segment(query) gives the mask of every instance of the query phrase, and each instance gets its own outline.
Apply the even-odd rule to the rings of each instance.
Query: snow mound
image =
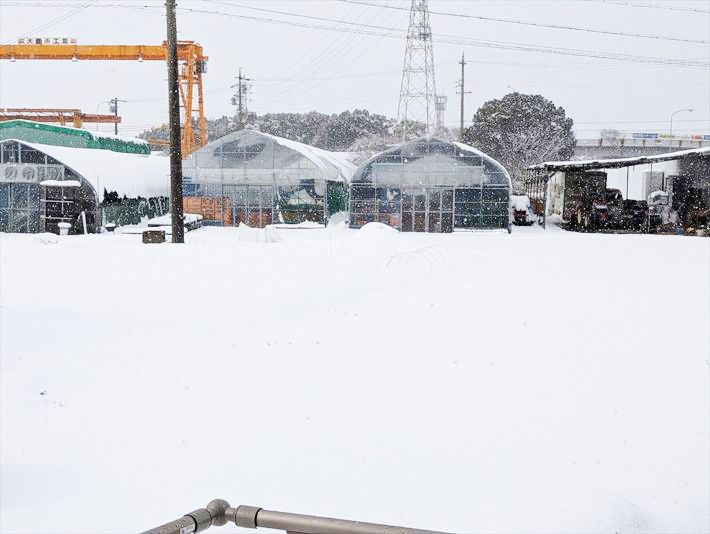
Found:
[[[330,216],[327,224],[327,228],[339,228],[348,226],[347,225],[349,213],[348,212],[342,211],[343,212],[338,212]]]
[[[33,237],[33,242],[39,244],[46,245],[57,244],[59,241],[59,237],[53,233],[46,232],[44,233],[39,233]]]
[[[359,237],[377,237],[392,236],[400,233],[394,228],[379,222],[372,222],[366,224],[359,229],[357,233]]]
[[[268,225],[264,228],[253,228],[241,222],[239,223],[239,242],[246,242],[276,243],[282,240],[280,235],[273,225]]]

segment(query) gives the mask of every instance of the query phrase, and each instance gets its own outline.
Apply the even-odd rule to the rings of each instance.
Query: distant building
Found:
[[[350,226],[356,228],[370,222],[381,222],[405,232],[451,232],[455,229],[511,229],[510,211],[511,179],[507,171],[495,160],[470,146],[431,137],[422,137],[387,150],[375,156],[360,166],[353,177],[350,189]]]
[[[710,135],[674,135],[672,139],[669,134],[651,133],[635,133],[631,134],[622,134],[617,137],[602,137],[594,139],[577,139],[574,155],[574,160],[608,159],[628,157],[650,156],[669,152],[699,148],[710,147]]]
[[[245,129],[225,136],[212,142],[193,153],[183,162],[183,181],[184,211],[202,215],[204,224],[227,226],[237,226],[241,223],[259,228],[276,223],[325,222],[329,216],[347,208],[347,186],[355,167],[343,155],[264,133]]]
[[[0,122],[0,231],[23,233],[50,232],[58,233],[58,224],[62,222],[72,224],[70,233],[94,233],[98,227],[107,223],[132,224],[140,222],[141,218],[164,214],[169,208],[167,197],[168,193],[169,159],[162,155],[150,155],[143,141],[111,136],[97,136],[88,131],[23,121]]]

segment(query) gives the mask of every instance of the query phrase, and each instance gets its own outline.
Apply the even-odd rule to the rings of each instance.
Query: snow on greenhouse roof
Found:
[[[587,170],[609,168],[617,168],[675,160],[702,157],[710,157],[710,147],[705,147],[680,151],[670,152],[656,155],[625,158],[593,160],[577,160],[545,162],[527,167],[531,170]]]
[[[336,170],[338,178],[328,178],[332,180],[349,182],[356,168],[342,153],[336,153],[287,139],[259,132],[254,132],[260,135],[269,138],[278,144],[298,152],[315,164],[321,171],[329,177],[333,175],[333,169]]]
[[[115,191],[119,196],[132,198],[141,197],[148,198],[168,195],[170,167],[169,158],[159,151],[148,155],[115,152],[108,150],[97,150],[30,143],[19,140],[21,144],[35,149],[55,159],[70,168],[89,182],[101,198],[104,189],[110,192]]]
[[[295,141],[253,130],[243,129],[226,135],[209,143],[191,155],[186,159],[184,168],[205,166],[200,156],[204,154],[214,154],[219,147],[236,140],[245,141],[250,138],[259,138],[268,140],[295,153],[311,162],[322,174],[324,179],[331,181],[349,182],[356,168],[343,153],[332,152]],[[274,162],[277,168],[279,163]]]
[[[458,149],[457,157],[469,159],[473,156],[481,159],[490,168],[495,169],[493,173],[499,175],[501,182],[506,182],[509,188],[512,188],[511,179],[509,174],[505,168],[497,161],[488,155],[473,147],[462,143],[449,141],[439,138],[431,136],[423,136],[387,149],[375,155],[360,166],[355,176],[355,180],[362,178],[371,164],[377,163],[380,158],[393,155],[403,157],[405,162],[409,159],[408,155],[417,153],[417,148],[424,146],[428,148],[419,155],[434,154],[439,150],[433,150],[429,151],[431,147],[436,146],[444,147],[444,154],[451,149]],[[455,159],[450,159],[451,165],[458,169],[459,162]]]

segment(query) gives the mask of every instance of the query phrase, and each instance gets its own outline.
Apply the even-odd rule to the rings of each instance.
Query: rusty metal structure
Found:
[[[180,62],[179,83],[183,121],[181,143],[182,155],[186,156],[207,143],[206,126],[203,105],[202,74],[206,71],[208,57],[204,55],[201,45],[193,41],[177,41],[178,62]],[[66,44],[32,44],[0,45],[0,59],[13,60],[69,60],[73,61],[94,60],[167,61],[168,51],[167,41],[165,41],[159,46],[129,45],[88,45]],[[198,131],[197,140],[193,126],[193,114],[197,112]],[[196,96],[197,108],[192,107]]]
[[[121,116],[109,115],[86,114],[77,109],[32,108],[0,108],[0,122],[20,119],[46,123],[57,123],[63,126],[71,125],[76,128],[81,128],[84,123],[121,123]]]

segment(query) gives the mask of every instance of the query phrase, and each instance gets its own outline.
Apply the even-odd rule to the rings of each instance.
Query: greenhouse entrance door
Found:
[[[238,227],[241,222],[253,228],[262,228],[273,222],[273,186],[269,185],[224,185],[224,195],[231,199],[232,218],[233,224]]]
[[[448,233],[453,231],[453,189],[431,188],[432,189],[402,190],[402,219],[401,232],[419,232]]]

